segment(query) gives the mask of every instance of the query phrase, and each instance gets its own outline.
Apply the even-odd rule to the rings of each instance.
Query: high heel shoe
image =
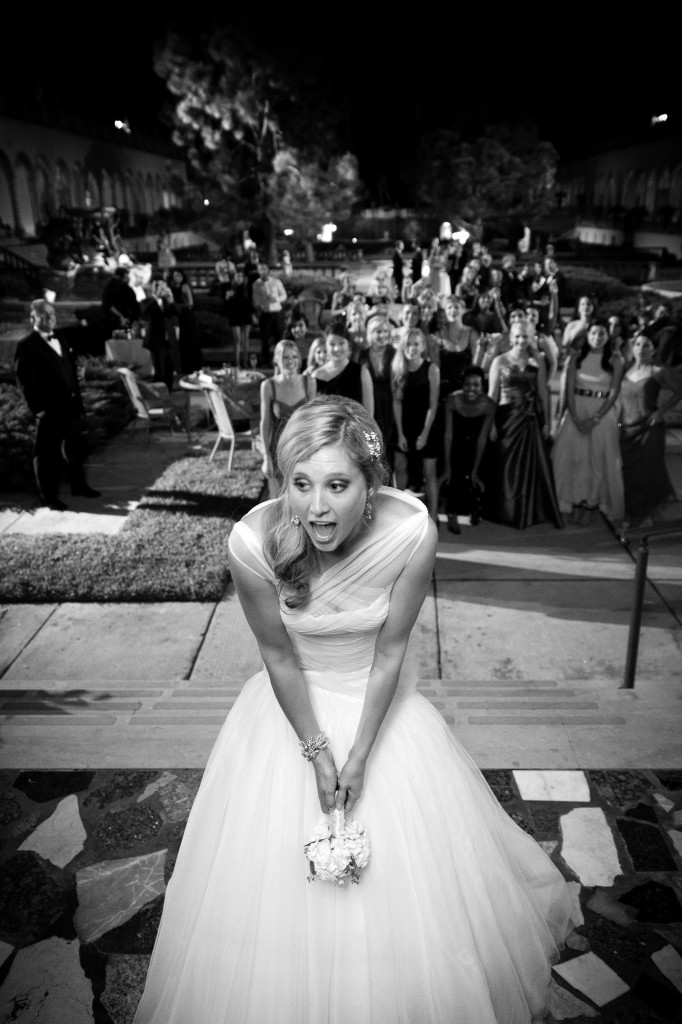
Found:
[[[451,533],[456,534],[461,534],[461,528],[458,521],[458,517],[455,515],[448,515],[447,520],[448,529]]]
[[[583,505],[573,505],[572,510],[568,518],[568,524],[575,526],[580,524],[580,520],[582,516],[585,506]]]
[[[578,520],[578,526],[585,527],[592,525],[594,514],[597,510],[597,506],[591,506],[585,505],[582,509],[580,516]]]

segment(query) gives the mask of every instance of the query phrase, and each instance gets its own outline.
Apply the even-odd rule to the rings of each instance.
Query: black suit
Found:
[[[33,465],[39,492],[46,505],[57,501],[63,464],[66,460],[72,491],[86,487],[82,464],[81,420],[84,410],[77,376],[74,354],[65,341],[61,342],[63,356],[59,356],[38,331],[34,330],[18,343],[15,356],[15,365],[17,381],[27,405],[37,419],[37,424],[33,453]]]

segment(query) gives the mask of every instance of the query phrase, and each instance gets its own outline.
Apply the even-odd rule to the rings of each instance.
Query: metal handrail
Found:
[[[0,265],[16,270],[26,278],[31,286],[39,290],[41,286],[41,281],[40,268],[35,264],[21,255],[6,247],[0,245]]]
[[[629,628],[627,652],[623,683],[620,688],[629,690],[634,688],[641,624],[643,601],[649,552],[649,542],[663,537],[682,533],[682,524],[670,527],[662,528],[643,535],[640,539],[636,563],[635,582],[635,591]]]

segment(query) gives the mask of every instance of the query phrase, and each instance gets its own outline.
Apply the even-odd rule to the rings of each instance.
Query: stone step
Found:
[[[485,680],[462,682],[451,679],[424,679],[418,689],[443,716],[455,736],[481,767],[552,769],[646,767],[673,768],[679,765],[680,682],[671,678],[642,683],[633,690],[622,690],[616,680]],[[118,680],[104,682],[7,680],[0,688],[0,768],[56,770],[80,768],[203,767],[223,723],[243,685],[244,677],[228,677],[219,683],[197,679],[180,681]]]

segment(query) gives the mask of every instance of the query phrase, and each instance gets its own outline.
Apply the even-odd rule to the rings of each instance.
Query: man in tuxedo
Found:
[[[33,452],[34,473],[42,502],[51,509],[64,510],[68,506],[58,498],[63,462],[67,464],[72,494],[92,498],[101,494],[87,485],[82,464],[81,421],[84,411],[79,385],[74,354],[65,341],[59,341],[53,334],[56,323],[55,307],[44,298],[31,302],[30,319],[34,329],[18,343],[15,356],[16,379],[26,402],[37,421]]]

